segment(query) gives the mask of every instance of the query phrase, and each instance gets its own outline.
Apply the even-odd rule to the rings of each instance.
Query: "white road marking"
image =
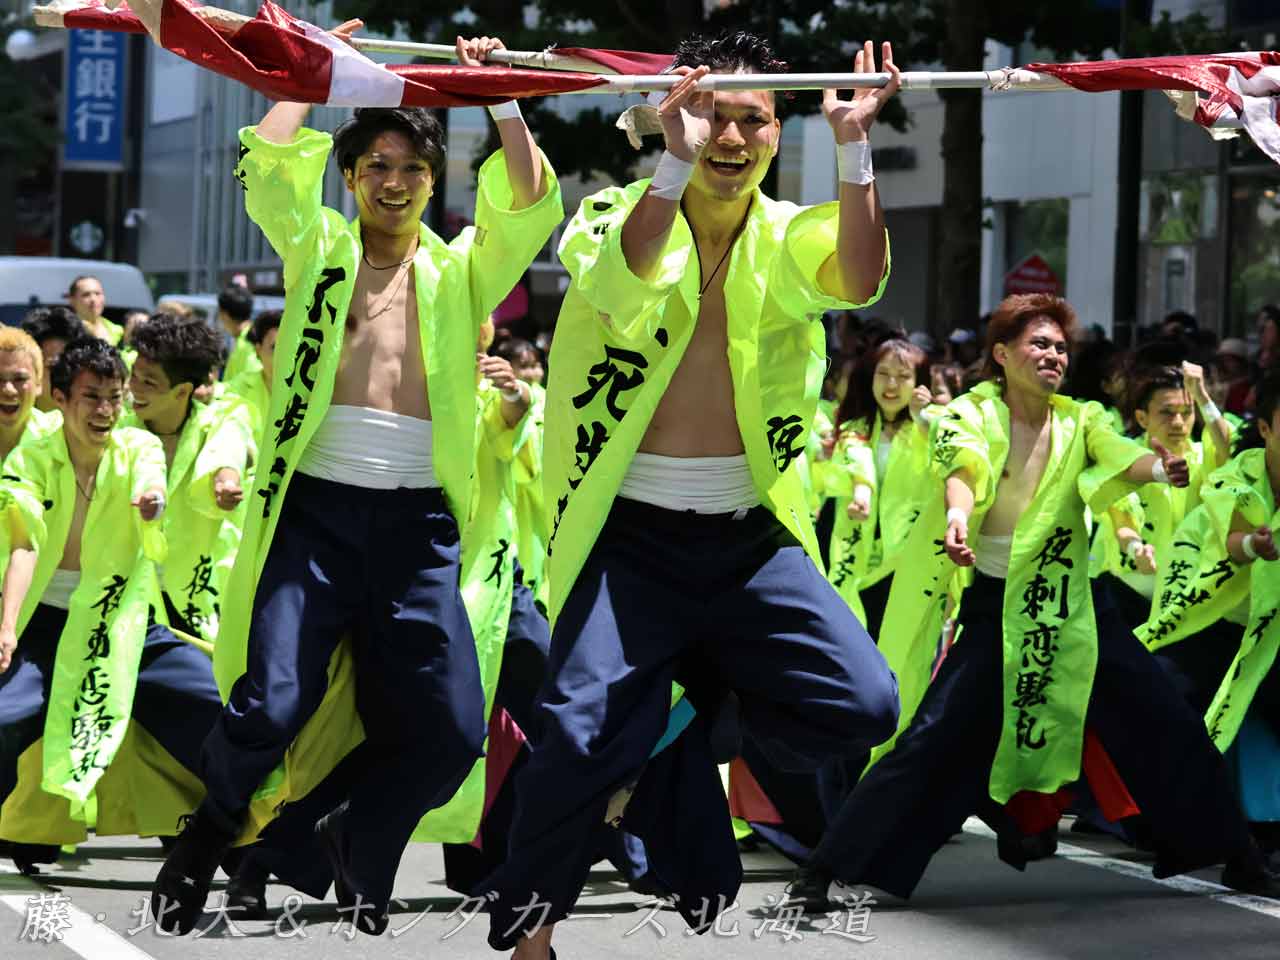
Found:
[[[1056,856],[1061,858],[1163,886],[1180,892],[1193,894],[1215,901],[1280,919],[1280,901],[1238,892],[1217,883],[1186,875],[1158,879],[1152,876],[1149,865],[1107,856],[1088,849],[1059,841]],[[965,833],[994,840],[996,835],[987,825],[977,818],[971,818],[963,825]]]
[[[72,925],[63,931],[59,942],[86,960],[154,960],[151,956],[101,922],[105,917],[104,913],[93,916],[68,903],[66,914]],[[29,899],[38,894],[50,892],[49,888],[21,874],[10,864],[0,862],[0,874],[11,875],[21,885],[29,887],[29,893],[0,895],[0,902],[13,910],[26,920]],[[15,884],[11,879],[5,883],[5,888],[12,889]]]

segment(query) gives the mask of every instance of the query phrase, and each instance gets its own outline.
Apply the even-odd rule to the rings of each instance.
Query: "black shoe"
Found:
[[[265,888],[269,877],[269,871],[259,865],[251,854],[245,857],[226,888],[226,909],[237,911],[240,917],[251,920],[259,920],[268,918]]]
[[[0,841],[0,857],[10,857],[19,873],[26,876],[36,875],[41,872],[38,865],[56,863],[62,849],[56,845],[36,844],[11,841]]]
[[[1027,863],[1052,857],[1056,853],[1058,842],[1058,827],[1055,825],[1038,834],[1028,835],[1015,828],[1011,828],[997,835],[997,852],[1000,860],[1020,871],[1024,871]]]
[[[382,935],[389,923],[389,905],[376,903],[353,889],[345,871],[343,853],[345,845],[341,832],[341,821],[349,806],[345,802],[317,822],[315,828],[316,835],[326,853],[333,871],[335,894],[340,910],[351,911],[353,925],[362,932],[372,936]]]
[[[203,912],[212,879],[222,857],[234,839],[233,835],[224,831],[203,808],[178,820],[182,830],[156,878],[151,895],[151,910],[158,929],[184,936],[193,929]]]
[[[1250,860],[1246,861],[1237,859],[1227,863],[1222,872],[1221,881],[1224,886],[1248,894],[1280,900],[1280,876],[1262,863]]]
[[[833,878],[831,874],[820,868],[809,865],[803,865],[796,870],[791,880],[785,889],[786,905],[791,906],[798,905],[808,912],[826,912],[832,904],[828,897],[828,890]]]
[[[651,870],[628,881],[628,886],[631,891],[642,896],[647,896],[661,899],[670,896],[671,892],[658,879]]]

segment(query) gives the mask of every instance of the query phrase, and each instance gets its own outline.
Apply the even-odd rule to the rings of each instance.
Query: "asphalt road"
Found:
[[[1018,873],[1000,863],[986,829],[975,821],[942,850],[910,903],[871,890],[866,913],[847,911],[794,924],[776,906],[791,865],[772,851],[744,854],[747,876],[736,908],[724,916],[720,933],[688,936],[678,915],[630,892],[605,865],[596,870],[576,914],[556,929],[557,952],[564,960],[759,957],[1027,960],[1230,957],[1234,960],[1273,960],[1280,955],[1280,902],[1240,896],[1217,885],[1215,872],[1154,882],[1142,857],[1109,840],[1064,833],[1059,856]],[[375,940],[340,927],[335,903],[305,899],[286,915],[280,903],[290,890],[274,884],[268,888],[272,920],[228,924],[211,911],[200,925],[205,935],[180,938],[158,936],[153,928],[140,930],[142,905],[161,860],[155,841],[93,840],[34,880],[0,868],[0,958],[44,957],[53,960],[225,960],[230,957],[277,958],[492,958],[485,941],[486,917],[460,912],[461,898],[445,889],[439,847],[414,844],[403,861],[395,894],[407,905],[395,908],[388,934]]]

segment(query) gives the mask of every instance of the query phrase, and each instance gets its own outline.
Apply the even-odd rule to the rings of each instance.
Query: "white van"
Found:
[[[118,323],[128,310],[139,309],[151,313],[154,308],[154,299],[141,271],[134,265],[86,259],[0,256],[0,322],[12,326],[20,325],[27,312],[37,306],[68,305],[67,294],[73,279],[83,275],[95,276],[102,282],[106,302],[105,316]]]

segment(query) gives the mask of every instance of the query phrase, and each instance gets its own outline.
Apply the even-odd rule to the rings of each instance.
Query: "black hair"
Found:
[[[195,387],[205,384],[212,370],[221,365],[224,356],[222,337],[205,322],[197,318],[183,318],[167,313],[158,313],[134,332],[133,345],[139,356],[160,365],[169,379],[171,387],[183,383],[190,383]]]
[[[245,287],[238,284],[229,284],[219,293],[217,301],[219,309],[229,314],[235,321],[242,322],[249,320],[252,314],[253,302],[253,294]]]
[[[522,338],[510,337],[496,343],[491,353],[513,364],[523,357],[531,357],[541,362],[541,354],[533,343]]]
[[[255,346],[260,345],[265,339],[267,333],[281,325],[282,311],[278,310],[267,310],[258,314],[254,319],[247,334],[247,340]]]
[[[1165,315],[1161,325],[1172,323],[1177,323],[1181,328],[1184,334],[1189,335],[1193,331],[1199,329],[1198,321],[1192,314],[1184,310],[1174,310]]]
[[[101,287],[101,281],[97,276],[89,274],[75,276],[68,289],[68,296],[73,296],[76,292],[76,288],[80,282],[89,279],[95,279]]]
[[[1237,454],[1245,450],[1264,447],[1265,443],[1261,434],[1259,425],[1264,421],[1270,426],[1277,408],[1280,408],[1280,368],[1273,367],[1265,371],[1255,387],[1255,418],[1247,423],[1237,434],[1233,452]]]
[[[68,306],[53,306],[36,308],[28,313],[21,324],[22,328],[40,345],[51,339],[60,339],[69,342],[88,335],[88,331],[77,315]]]
[[[71,341],[52,366],[49,372],[51,390],[59,391],[70,399],[72,387],[78,375],[83,371],[87,371],[101,378],[118,380],[123,388],[128,376],[128,370],[117,350],[105,341],[91,335],[85,335]]]
[[[876,368],[882,359],[891,355],[914,371],[914,381],[912,387],[927,383],[928,371],[928,358],[924,351],[909,340],[899,331],[883,336],[864,351],[849,371],[845,394],[837,412],[836,421],[838,428],[849,422],[865,419],[868,424],[873,423],[879,408],[875,399],[873,383]],[[909,416],[909,403],[899,411],[897,421]]]
[[[1280,328],[1280,305],[1272,303],[1268,303],[1259,308],[1259,316],[1275,324]]]
[[[742,30],[729,30],[714,36],[694,34],[681,41],[676,49],[673,66],[708,66],[714,72],[783,73],[789,70],[788,64],[776,57],[773,48],[765,38]]]
[[[356,108],[351,117],[342,123],[333,133],[334,151],[340,171],[345,173],[354,171],[359,157],[366,153],[377,136],[388,131],[400,132],[408,138],[419,157],[426,161],[431,169],[433,182],[438,181],[444,170],[446,156],[445,133],[441,124],[432,112],[424,108],[370,108]]]
[[[1073,357],[1068,368],[1068,383],[1064,391],[1068,395],[1081,401],[1095,401],[1110,407],[1113,402],[1103,389],[1103,384],[1116,372],[1125,370],[1128,358],[1126,352],[1113,342],[1105,339],[1085,344]]]
[[[1185,390],[1185,383],[1182,369],[1172,366],[1159,366],[1140,369],[1134,377],[1134,382],[1128,398],[1127,420],[1134,421],[1137,410],[1145,411],[1155,393],[1162,390]]]

